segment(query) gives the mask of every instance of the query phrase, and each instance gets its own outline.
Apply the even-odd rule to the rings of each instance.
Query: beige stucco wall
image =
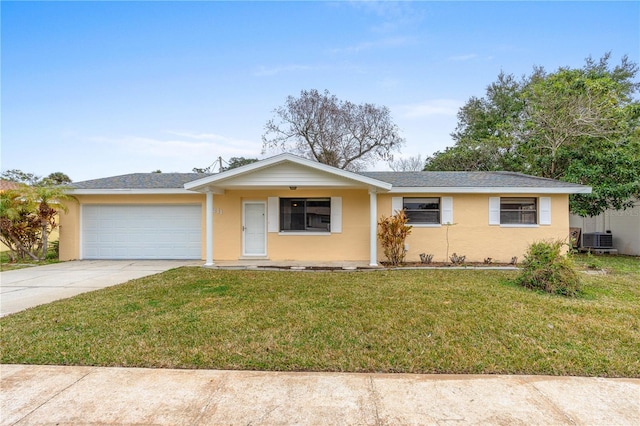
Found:
[[[214,260],[236,260],[242,257],[242,201],[262,201],[267,203],[268,197],[342,197],[342,232],[325,235],[288,235],[280,233],[267,233],[267,257],[275,261],[298,260],[344,261],[351,260],[369,261],[369,193],[365,190],[334,189],[326,190],[300,189],[294,190],[227,190],[224,195],[214,195]],[[569,229],[568,195],[551,195],[552,224],[532,227],[505,227],[489,225],[489,194],[453,194],[454,226],[414,227],[407,241],[408,246],[407,261],[419,261],[419,253],[434,254],[434,261],[447,261],[447,255],[454,253],[466,256],[467,261],[479,261],[491,256],[495,262],[507,262],[515,255],[520,259],[531,242],[549,239],[567,239]],[[78,203],[89,204],[153,204],[200,203],[202,207],[202,229],[205,230],[205,194],[187,195],[76,195],[78,202],[73,201],[68,204],[69,211],[60,217],[60,256],[62,260],[78,259],[80,254],[80,208]],[[378,217],[391,215],[391,194],[378,194]],[[437,197],[450,194],[392,194],[398,196]],[[202,260],[206,257],[205,248],[206,240],[203,234],[202,243]],[[378,244],[378,261],[385,261],[382,249]],[[509,196],[549,196],[544,194],[509,194]]]
[[[297,190],[227,191],[222,195],[214,195],[214,260],[236,260],[242,256],[242,206],[244,201],[262,201],[267,203],[268,197],[313,198],[342,197],[342,232],[323,235],[297,235],[274,232],[267,232],[267,253],[269,259],[279,261],[294,260],[324,260],[328,261],[351,260],[367,260],[369,251],[369,196],[366,190],[320,190],[298,189]]]
[[[489,225],[489,194],[453,194],[453,210],[454,224],[449,226],[422,227],[414,226],[407,240],[408,248],[406,260],[411,262],[420,260],[419,253],[434,254],[433,262],[449,261],[448,257],[454,253],[466,256],[466,261],[481,262],[490,256],[494,262],[509,262],[514,255],[521,260],[529,244],[536,241],[551,239],[568,239],[569,229],[568,195],[551,195],[551,225],[539,225],[531,227],[521,227]],[[391,212],[391,195],[386,194],[379,196],[378,213],[389,216]],[[406,197],[430,197],[451,196],[451,194],[401,194]],[[550,196],[547,194],[508,194],[515,197]],[[383,251],[379,245],[378,249],[379,259],[383,259]]]

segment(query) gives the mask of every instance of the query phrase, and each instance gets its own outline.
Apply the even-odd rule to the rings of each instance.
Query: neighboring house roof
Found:
[[[195,173],[137,173],[73,183],[70,185],[74,194],[127,193],[193,193],[193,191],[215,191],[222,188],[249,188],[263,186],[282,186],[319,187],[326,183],[327,186],[338,186],[367,187],[381,192],[406,193],[553,193],[567,194],[592,192],[588,186],[510,172],[362,172],[356,173],[336,168],[290,154],[282,154],[217,174]],[[314,176],[313,180],[299,180],[299,171]]]
[[[2,192],[8,190],[12,190],[17,189],[21,187],[21,184],[3,179],[0,179],[0,192]]]
[[[388,182],[394,186],[391,192],[404,192],[418,190],[417,192],[442,192],[446,188],[448,192],[538,192],[542,191],[557,193],[591,193],[591,188],[583,185],[527,175],[519,173],[502,171],[490,172],[473,171],[469,172],[461,171],[418,171],[416,172],[361,172],[362,175]]]

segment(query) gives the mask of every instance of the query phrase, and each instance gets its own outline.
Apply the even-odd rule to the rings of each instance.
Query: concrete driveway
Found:
[[[31,307],[74,296],[78,294],[103,288],[182,266],[192,266],[201,265],[203,261],[159,260],[120,261],[99,261],[73,261],[33,267],[10,271],[0,272],[0,316],[11,314]]]

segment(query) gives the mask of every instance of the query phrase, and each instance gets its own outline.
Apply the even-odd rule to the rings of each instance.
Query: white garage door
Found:
[[[84,205],[82,209],[82,258],[87,259],[201,259],[201,205]]]

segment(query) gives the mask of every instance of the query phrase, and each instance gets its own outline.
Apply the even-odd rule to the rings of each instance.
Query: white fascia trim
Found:
[[[197,190],[208,185],[214,185],[239,175],[246,174],[284,162],[289,162],[321,171],[347,179],[388,191],[392,186],[390,183],[367,177],[348,171],[340,169],[288,153],[285,153],[227,171],[186,183],[184,186],[187,189],[192,189]]]
[[[388,192],[393,193],[437,193],[441,194],[462,193],[468,194],[472,193],[485,194],[587,194],[592,192],[592,187],[574,188],[558,188],[540,187],[536,188],[530,187],[394,187]]]
[[[146,195],[148,194],[152,195],[173,194],[198,194],[197,192],[175,188],[164,189],[159,189],[75,189],[67,192],[72,195],[120,195],[124,194],[129,195]]]

